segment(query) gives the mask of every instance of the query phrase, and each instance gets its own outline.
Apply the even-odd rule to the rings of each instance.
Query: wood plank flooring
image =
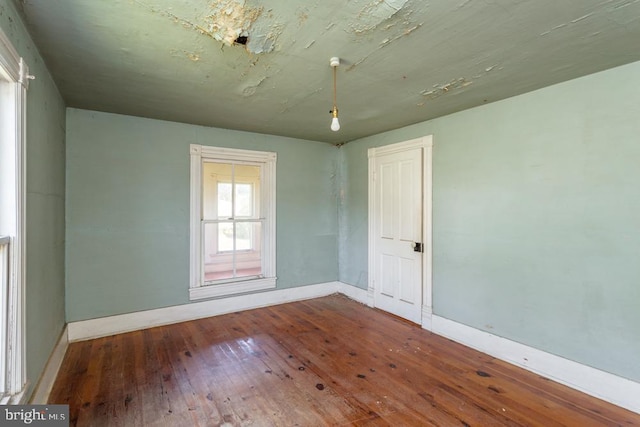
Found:
[[[416,326],[338,295],[204,319],[71,344],[50,397],[50,403],[70,404],[71,426],[428,426],[640,426],[640,416],[586,395],[433,334]]]

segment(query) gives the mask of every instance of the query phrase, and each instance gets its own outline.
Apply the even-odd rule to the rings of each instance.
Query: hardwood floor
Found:
[[[50,397],[50,403],[70,404],[71,426],[382,426],[640,426],[640,416],[568,388],[433,334],[418,327],[338,295],[188,322],[71,344]]]

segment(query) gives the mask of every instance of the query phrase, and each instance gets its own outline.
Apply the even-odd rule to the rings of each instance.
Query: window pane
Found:
[[[248,250],[253,249],[252,241],[253,231],[252,227],[250,223],[236,223],[236,250]]]
[[[236,277],[255,276],[262,275],[262,267],[261,230],[262,224],[259,222],[238,222],[236,225]]]
[[[234,222],[224,222],[217,224],[204,224],[204,269],[205,281],[210,281],[262,275],[262,256],[260,234],[261,230],[261,223],[235,223],[236,229],[236,235],[233,234]],[[236,251],[232,250],[234,238],[236,243]]]
[[[219,218],[226,219],[232,216],[231,211],[231,192],[233,165],[228,163],[202,162],[202,215],[204,220],[214,220]]]
[[[235,213],[236,217],[251,217],[254,215],[253,210],[253,186],[249,184],[236,183],[236,196],[235,203],[236,211]]]
[[[228,183],[218,182],[217,189],[217,218],[230,218],[233,216],[232,211],[232,184]]]
[[[228,253],[223,256],[218,252],[219,240],[219,234],[220,226],[217,224],[205,224],[204,229],[204,252],[203,257],[205,281],[209,281],[233,278],[233,264],[232,253]]]
[[[219,224],[218,225],[218,243],[217,252],[224,252],[233,250],[233,222],[224,222]]]
[[[235,213],[236,217],[252,218],[256,218],[260,216],[258,209],[257,198],[260,186],[261,170],[260,166],[244,165],[234,165],[235,198]]]

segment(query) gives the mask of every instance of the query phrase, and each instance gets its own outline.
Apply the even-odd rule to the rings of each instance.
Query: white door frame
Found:
[[[423,233],[422,240],[424,247],[422,263],[423,267],[422,282],[422,327],[431,330],[431,321],[433,300],[432,295],[432,171],[433,139],[432,135],[380,147],[376,147],[368,149],[368,242],[368,305],[374,307],[374,298],[375,284],[374,280],[376,244],[374,229],[376,214],[374,203],[374,188],[375,159],[379,156],[418,148],[422,148],[423,162]]]

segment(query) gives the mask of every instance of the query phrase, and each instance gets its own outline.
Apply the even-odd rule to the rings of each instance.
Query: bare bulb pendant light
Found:
[[[338,118],[337,100],[336,89],[336,70],[340,63],[340,59],[337,57],[332,57],[330,60],[330,65],[333,69],[333,108],[331,112],[332,115],[331,128],[332,131],[338,131],[340,128],[340,124]]]

